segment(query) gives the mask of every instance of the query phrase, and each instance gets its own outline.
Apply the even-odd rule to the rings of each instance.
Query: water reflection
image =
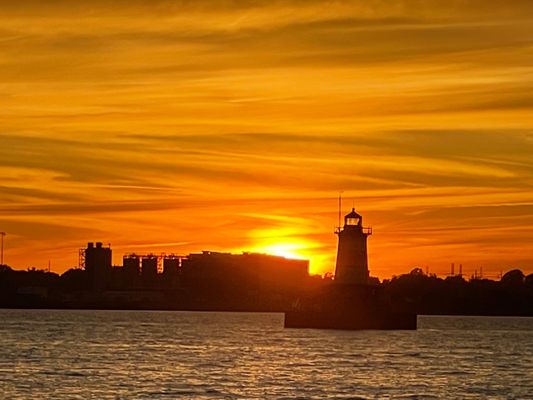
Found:
[[[283,330],[283,315],[277,314],[204,313],[136,311],[57,311],[1,310],[0,397],[16,399],[29,398],[79,399],[94,398],[192,398],[196,399],[219,398],[261,399],[266,398],[379,398],[416,396],[420,398],[468,398],[503,397],[526,398],[533,390],[531,367],[533,363],[533,318],[420,317],[418,331],[357,331]]]

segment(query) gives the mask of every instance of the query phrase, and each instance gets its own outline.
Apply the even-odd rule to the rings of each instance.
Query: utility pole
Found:
[[[1,243],[0,254],[0,265],[4,265],[4,237],[6,236],[6,232],[0,232]]]

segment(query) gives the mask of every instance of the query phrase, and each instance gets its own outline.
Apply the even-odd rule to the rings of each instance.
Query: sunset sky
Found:
[[[489,278],[514,266],[533,273],[533,1],[488,0],[242,1],[0,1],[0,231],[7,231],[5,262],[16,268],[52,266],[59,273],[77,264],[77,250],[89,241],[111,242],[116,265],[125,252],[255,251],[309,258],[313,274],[334,271],[338,192],[343,191],[345,214],[354,205],[374,231],[369,243],[370,274],[384,278],[421,266],[437,273],[448,273],[450,262],[461,263],[468,276],[481,267]]]

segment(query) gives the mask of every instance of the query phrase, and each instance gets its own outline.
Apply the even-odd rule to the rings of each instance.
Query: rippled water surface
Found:
[[[133,311],[86,311],[0,310],[0,399],[132,399],[217,398],[226,399],[421,398],[500,398],[533,399],[533,318],[439,317],[419,317],[419,331],[340,331],[283,329],[283,314],[211,313]]]

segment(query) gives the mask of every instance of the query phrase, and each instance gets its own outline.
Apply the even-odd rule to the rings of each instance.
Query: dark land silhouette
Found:
[[[316,327],[348,329],[404,329],[412,326],[417,314],[533,316],[533,274],[526,276],[518,269],[509,270],[497,281],[474,277],[467,281],[460,275],[451,275],[444,279],[428,274],[417,268],[406,274],[381,282],[369,275],[367,255],[367,240],[373,228],[363,227],[362,216],[353,209],[344,218],[344,225],[337,228],[338,244],[335,278],[308,275],[308,260],[297,260],[263,254],[249,253],[235,254],[204,251],[183,256],[171,254],[124,255],[122,266],[112,266],[112,249],[102,244],[89,242],[86,248],[80,250],[79,267],[71,269],[62,274],[33,269],[18,271],[4,265],[0,265],[0,307],[27,308],[134,309],[229,311],[261,311],[286,312],[286,325],[294,327]]]
[[[378,299],[381,307],[393,310],[418,314],[463,315],[496,315],[533,316],[533,273],[526,276],[520,270],[514,269],[506,273],[498,281],[476,278],[467,280],[460,276],[451,276],[443,279],[418,269],[379,283],[374,280],[372,285],[344,284],[331,279],[307,275],[307,262],[257,254],[232,255],[217,253],[195,254],[181,264],[162,271],[152,268],[139,269],[122,267],[111,267],[108,275],[97,275],[91,269],[72,268],[61,275],[38,269],[15,270],[7,266],[0,266],[0,307],[11,308],[153,309],[170,310],[255,311],[285,311],[303,307],[311,311],[352,308],[356,305],[363,307]],[[95,282],[95,276],[104,280]]]

